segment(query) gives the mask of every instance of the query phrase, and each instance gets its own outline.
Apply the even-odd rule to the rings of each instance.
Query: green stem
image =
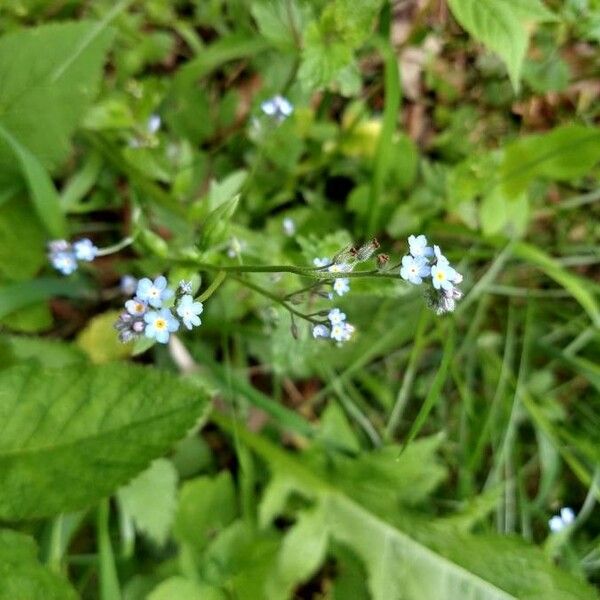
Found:
[[[115,253],[132,244],[135,240],[135,236],[128,236],[119,242],[110,246],[101,249],[97,252],[97,256],[101,257],[109,255]]]
[[[224,271],[219,271],[217,275],[213,281],[210,285],[197,299],[199,302],[203,302],[212,296],[217,289],[218,289],[225,279],[227,275]]]
[[[321,322],[295,309],[278,296],[244,278],[233,276],[234,279],[243,285],[272,300],[280,305],[292,314],[313,324],[317,324]]]
[[[100,600],[119,600],[121,596],[113,551],[110,538],[109,529],[109,501],[105,498],[99,505],[97,511],[97,518],[96,522],[99,558]]]

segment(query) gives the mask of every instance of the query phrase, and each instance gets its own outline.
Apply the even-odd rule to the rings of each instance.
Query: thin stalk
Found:
[[[213,281],[209,286],[197,299],[198,301],[203,302],[210,298],[214,293],[220,286],[224,281],[227,275],[224,271],[219,271],[217,275]]]

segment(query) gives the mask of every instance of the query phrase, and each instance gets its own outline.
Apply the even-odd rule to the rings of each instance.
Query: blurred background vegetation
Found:
[[[26,362],[49,367],[136,361],[178,373],[207,387],[214,400],[197,428],[94,512],[86,510],[17,527],[38,539],[41,560],[70,580],[71,592],[14,595],[0,583],[0,598],[82,598],[167,600],[292,598],[458,600],[463,598],[594,599],[600,578],[600,516],[595,508],[600,458],[600,313],[598,308],[600,112],[600,1],[590,0],[432,0],[141,0],[13,0],[0,6],[0,127],[12,132],[54,178],[57,211],[37,201],[40,192],[3,133],[0,148],[0,361],[5,367]],[[306,265],[375,236],[393,260],[406,252],[406,236],[420,233],[441,246],[463,276],[465,296],[455,314],[439,318],[426,309],[418,291],[395,280],[353,280],[351,292],[337,302],[357,328],[355,340],[339,348],[316,340],[282,308],[229,277],[205,304],[202,328],[182,334],[175,345],[146,350],[118,343],[112,326],[122,301],[120,277],[167,273],[172,281],[189,278],[204,290],[214,279],[168,257],[195,249],[204,261],[224,265],[279,264]],[[134,246],[102,258],[68,278],[53,277],[44,245],[59,232],[107,246],[135,233]],[[260,274],[248,279],[283,298],[303,285],[297,276]],[[295,106],[292,117],[277,123],[260,112],[261,101],[282,93]],[[24,92],[52,61],[66,67],[34,95]],[[547,522],[567,505],[577,514],[574,525],[552,533]]]

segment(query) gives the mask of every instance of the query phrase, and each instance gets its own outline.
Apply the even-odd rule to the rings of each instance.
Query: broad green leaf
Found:
[[[515,198],[524,191],[533,179],[542,178],[554,181],[569,181],[586,175],[600,160],[600,128],[589,127],[574,124],[561,126],[547,133],[523,137],[510,144],[506,148],[500,172],[502,186],[508,197]]]
[[[55,573],[49,571],[38,562],[38,551],[33,538],[15,531],[5,529],[0,531],[0,600],[75,600],[78,596],[64,578]]]
[[[470,34],[500,56],[505,63],[514,89],[519,90],[521,71],[528,45],[529,35],[529,25],[541,21],[554,20],[553,14],[544,7],[540,0],[449,0],[449,5],[455,17],[463,28],[467,30]]]
[[[189,544],[198,554],[202,553],[216,532],[228,525],[234,520],[238,512],[234,485],[231,476],[228,472],[223,472],[214,478],[208,477],[200,477],[187,482],[181,487],[179,502],[174,525],[174,534],[179,541]]]
[[[227,600],[227,595],[217,588],[194,581],[177,576],[167,579],[158,586],[147,596],[147,600]]]
[[[86,295],[86,288],[82,282],[71,279],[52,277],[43,277],[22,282],[0,285],[0,320],[20,310],[57,296],[80,298]]]
[[[146,467],[151,460],[162,455],[193,426],[205,404],[206,394],[199,388],[166,372],[132,365],[116,364],[98,367],[77,365],[58,369],[40,369],[30,366],[15,366],[0,372],[0,419],[3,424],[3,434],[0,440],[0,480],[3,486],[0,501],[0,519],[14,520],[39,517],[76,510],[106,496]]]
[[[7,131],[30,153],[37,158],[45,169],[51,170],[62,164],[69,152],[69,140],[77,125],[94,98],[99,84],[105,55],[112,38],[112,33],[107,28],[105,22],[97,23],[82,21],[49,24],[8,34],[0,38],[0,79],[3,83],[0,92],[0,124]],[[14,159],[14,150],[3,140],[0,144],[0,183],[4,185],[18,176],[19,165]]]
[[[4,340],[7,344],[13,357],[16,362],[30,362],[43,367],[59,368],[69,365],[81,365],[87,362],[86,356],[75,346],[71,344],[53,339],[49,339],[37,337],[11,335],[13,336],[5,336]]]
[[[537,549],[519,540],[494,536],[479,537],[463,534],[421,519],[413,513],[404,514],[400,511],[395,522],[389,521],[353,498],[352,492],[339,489],[331,480],[308,469],[298,457],[286,452],[269,441],[242,428],[237,423],[235,431],[238,438],[264,459],[275,472],[283,472],[296,481],[296,492],[311,498],[324,513],[331,538],[353,550],[365,563],[369,578],[369,587],[374,600],[455,600],[459,598],[475,598],[479,600],[593,600],[597,596],[590,586],[557,568]],[[233,424],[221,417],[212,417],[220,426],[233,433]]]
[[[18,160],[28,188],[32,202],[39,217],[51,236],[55,238],[63,238],[66,234],[66,221],[60,206],[60,199],[52,181],[47,173],[36,157],[13,136],[0,122],[0,137],[10,148]]]
[[[167,539],[175,514],[178,476],[173,464],[168,459],[157,459],[146,470],[141,473],[126,486],[119,490],[118,497],[122,507],[128,516],[132,518],[138,530],[145,534],[158,545],[162,546]]]
[[[302,512],[296,522],[285,536],[278,556],[277,567],[269,584],[269,599],[280,598],[284,599],[288,598],[296,585],[307,580],[315,573],[325,557],[329,535],[329,526],[326,512],[318,505],[316,508]]]
[[[35,275],[46,261],[45,246],[47,237],[39,220],[27,203],[23,202],[21,197],[16,197],[0,205],[0,280],[7,279],[12,281],[27,279]]]

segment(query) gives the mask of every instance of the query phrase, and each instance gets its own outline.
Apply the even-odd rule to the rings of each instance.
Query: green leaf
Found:
[[[0,530],[0,600],[73,600],[78,597],[73,589],[63,577],[49,571],[39,563],[37,558],[38,550],[32,537],[10,530]]]
[[[520,598],[554,600],[593,600],[597,596],[590,586],[554,566],[541,551],[519,540],[492,536],[479,537],[450,530],[447,526],[439,527],[414,515],[400,513],[394,523],[374,513],[353,498],[350,492],[341,490],[327,478],[316,474],[305,466],[298,457],[286,452],[267,440],[241,427],[238,422],[235,427],[235,433],[241,441],[263,458],[275,472],[283,472],[295,481],[296,492],[311,498],[322,509],[331,538],[353,550],[365,563],[369,578],[369,587],[374,600],[455,600],[459,598],[476,598],[480,600],[513,600]],[[234,425],[220,416],[213,415],[213,420],[221,427],[233,433]]]
[[[194,600],[226,600],[228,596],[217,588],[176,576],[168,579],[164,581],[158,586],[147,596],[147,600],[173,600],[177,599]]]
[[[16,197],[0,205],[0,279],[17,280],[29,279],[36,274],[46,261],[45,249],[46,235],[36,215],[32,213],[31,207],[20,198]]]
[[[81,508],[109,494],[143,469],[153,459],[162,455],[195,423],[206,401],[206,393],[184,380],[154,369],[130,365],[113,364],[99,367],[77,365],[60,369],[40,369],[30,366],[16,366],[0,372],[0,418],[3,423],[3,433],[0,443],[0,478],[3,490],[0,499],[0,518],[14,520],[46,516]]]
[[[200,555],[215,534],[234,520],[237,514],[237,508],[235,490],[231,476],[228,472],[222,472],[216,478],[200,477],[185,483],[181,489],[178,508],[175,519],[174,534],[179,541],[190,545]]]
[[[449,5],[455,17],[462,27],[467,30],[470,34],[500,56],[505,63],[514,89],[518,91],[522,67],[529,41],[529,25],[536,22],[554,20],[554,15],[544,7],[540,0],[449,0]]]
[[[27,184],[31,199],[41,221],[45,226],[51,236],[55,238],[63,238],[66,234],[66,221],[60,206],[60,199],[52,181],[47,173],[36,157],[13,136],[0,122],[0,137],[11,149],[19,162]]]
[[[548,133],[528,136],[519,139],[506,147],[504,159],[501,165],[500,174],[503,189],[510,198],[515,198],[527,189],[530,182],[537,178],[543,178],[554,181],[569,181],[585,175],[600,161],[600,128],[589,127],[573,124],[558,127]]]
[[[162,546],[166,541],[175,515],[178,476],[173,464],[168,459],[157,459],[150,466],[127,485],[119,490],[118,497],[122,507],[133,520],[137,528],[158,545]]]
[[[302,512],[293,526],[284,538],[278,557],[277,569],[269,583],[269,598],[288,598],[296,585],[307,580],[313,575],[324,560],[329,536],[327,517],[326,511],[319,507]]]
[[[107,29],[106,22],[97,23],[83,21],[79,22],[49,24],[3,36],[0,40],[0,79],[3,83],[0,93],[0,124],[8,131],[50,171],[63,162],[69,153],[69,138],[95,96],[100,80],[105,55],[112,38],[112,32]],[[0,182],[4,184],[18,176],[13,151],[3,142],[0,146]]]
[[[52,339],[14,335],[12,336],[5,336],[4,339],[7,343],[12,355],[16,362],[30,362],[42,367],[57,368],[69,365],[81,365],[87,362],[85,354],[72,344]]]
[[[125,344],[120,342],[116,334],[113,326],[117,319],[121,311],[108,311],[95,316],[88,322],[86,326],[77,336],[77,344],[89,357],[93,363],[100,364],[124,359],[132,355],[133,344],[129,343]]]
[[[86,291],[83,282],[52,277],[42,277],[27,281],[0,286],[0,320],[22,309],[57,296],[62,296],[76,298],[84,296]]]

